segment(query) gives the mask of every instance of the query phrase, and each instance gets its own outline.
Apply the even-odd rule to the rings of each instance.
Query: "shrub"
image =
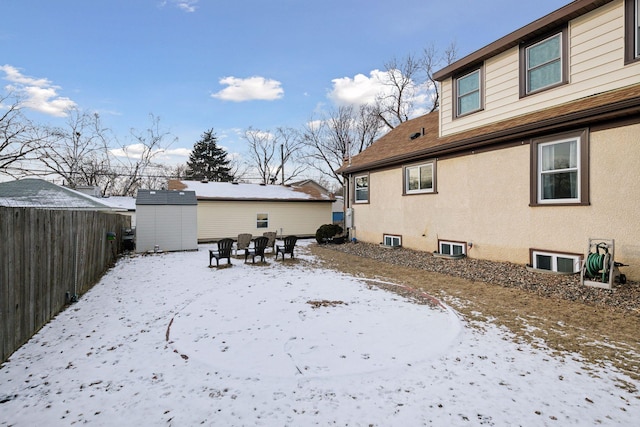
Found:
[[[320,226],[316,232],[316,239],[318,243],[325,243],[330,240],[334,237],[343,233],[343,230],[341,226],[336,224],[325,224]]]

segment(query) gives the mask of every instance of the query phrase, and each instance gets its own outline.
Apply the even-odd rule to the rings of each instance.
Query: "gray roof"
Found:
[[[41,179],[29,178],[25,178],[20,180],[0,183],[0,206],[11,207],[26,207],[52,209],[97,210],[112,210],[111,207],[102,203],[98,199],[71,189],[54,184]]]
[[[136,201],[136,205],[197,205],[196,195],[195,191],[156,190],[138,190]]]

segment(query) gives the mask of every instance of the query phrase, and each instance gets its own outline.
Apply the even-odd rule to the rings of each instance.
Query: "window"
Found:
[[[640,0],[625,0],[625,63],[634,62],[640,60]]]
[[[433,161],[427,163],[413,166],[406,166],[404,179],[405,185],[405,194],[424,193],[433,193],[435,190],[434,182],[435,183],[434,175],[435,166],[435,162]]]
[[[368,175],[364,175],[355,177],[354,185],[355,203],[367,203],[369,200],[369,185],[368,181],[369,177]]]
[[[438,240],[439,249],[439,253],[445,255],[466,255],[466,243],[457,242],[449,241],[442,241]]]
[[[580,271],[581,261],[581,255],[567,254],[552,252],[533,250],[531,252],[531,264],[534,269],[544,270],[562,273],[574,273]]]
[[[474,71],[456,79],[455,80],[456,116],[460,116],[480,110],[482,108],[481,99],[481,89],[480,76],[481,78],[480,68]]]
[[[397,247],[401,246],[401,236],[393,235],[384,235],[383,240],[384,247],[385,246]]]
[[[532,176],[532,192],[531,205],[548,204],[588,204],[588,139],[587,130],[544,138],[532,141],[532,170],[535,170],[535,181]]]
[[[565,27],[561,32],[541,40],[539,40],[523,47],[520,52],[521,56],[521,97],[534,93],[554,87],[567,82],[567,71],[566,48],[567,32]]]
[[[266,213],[258,213],[257,216],[257,222],[256,227],[259,228],[269,228],[268,221],[268,214]]]

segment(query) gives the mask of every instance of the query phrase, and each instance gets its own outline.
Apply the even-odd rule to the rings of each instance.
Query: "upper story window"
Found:
[[[365,203],[369,202],[369,175],[361,175],[354,178],[354,199],[355,203]]]
[[[430,162],[418,165],[406,166],[405,168],[405,175],[404,179],[405,185],[405,194],[424,193],[431,193],[435,191],[435,161]]]
[[[634,62],[640,60],[640,0],[625,0],[625,63]]]
[[[479,110],[482,108],[481,95],[481,70],[477,68],[477,70],[455,79],[456,116],[462,116]]]
[[[566,28],[560,32],[551,36],[524,46],[521,50],[521,96],[525,96],[563,84],[567,82],[567,76]]]
[[[588,188],[589,184],[588,175],[588,137],[587,130],[532,140],[532,170],[536,171],[531,181],[532,190],[531,205],[556,204],[588,204]]]

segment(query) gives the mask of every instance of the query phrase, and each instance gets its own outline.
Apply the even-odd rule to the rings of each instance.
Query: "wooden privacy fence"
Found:
[[[73,301],[92,287],[110,266],[115,262],[121,247],[122,230],[130,227],[130,218],[119,214],[102,212],[0,207],[0,361],[4,361],[52,318],[62,310],[66,304]]]

